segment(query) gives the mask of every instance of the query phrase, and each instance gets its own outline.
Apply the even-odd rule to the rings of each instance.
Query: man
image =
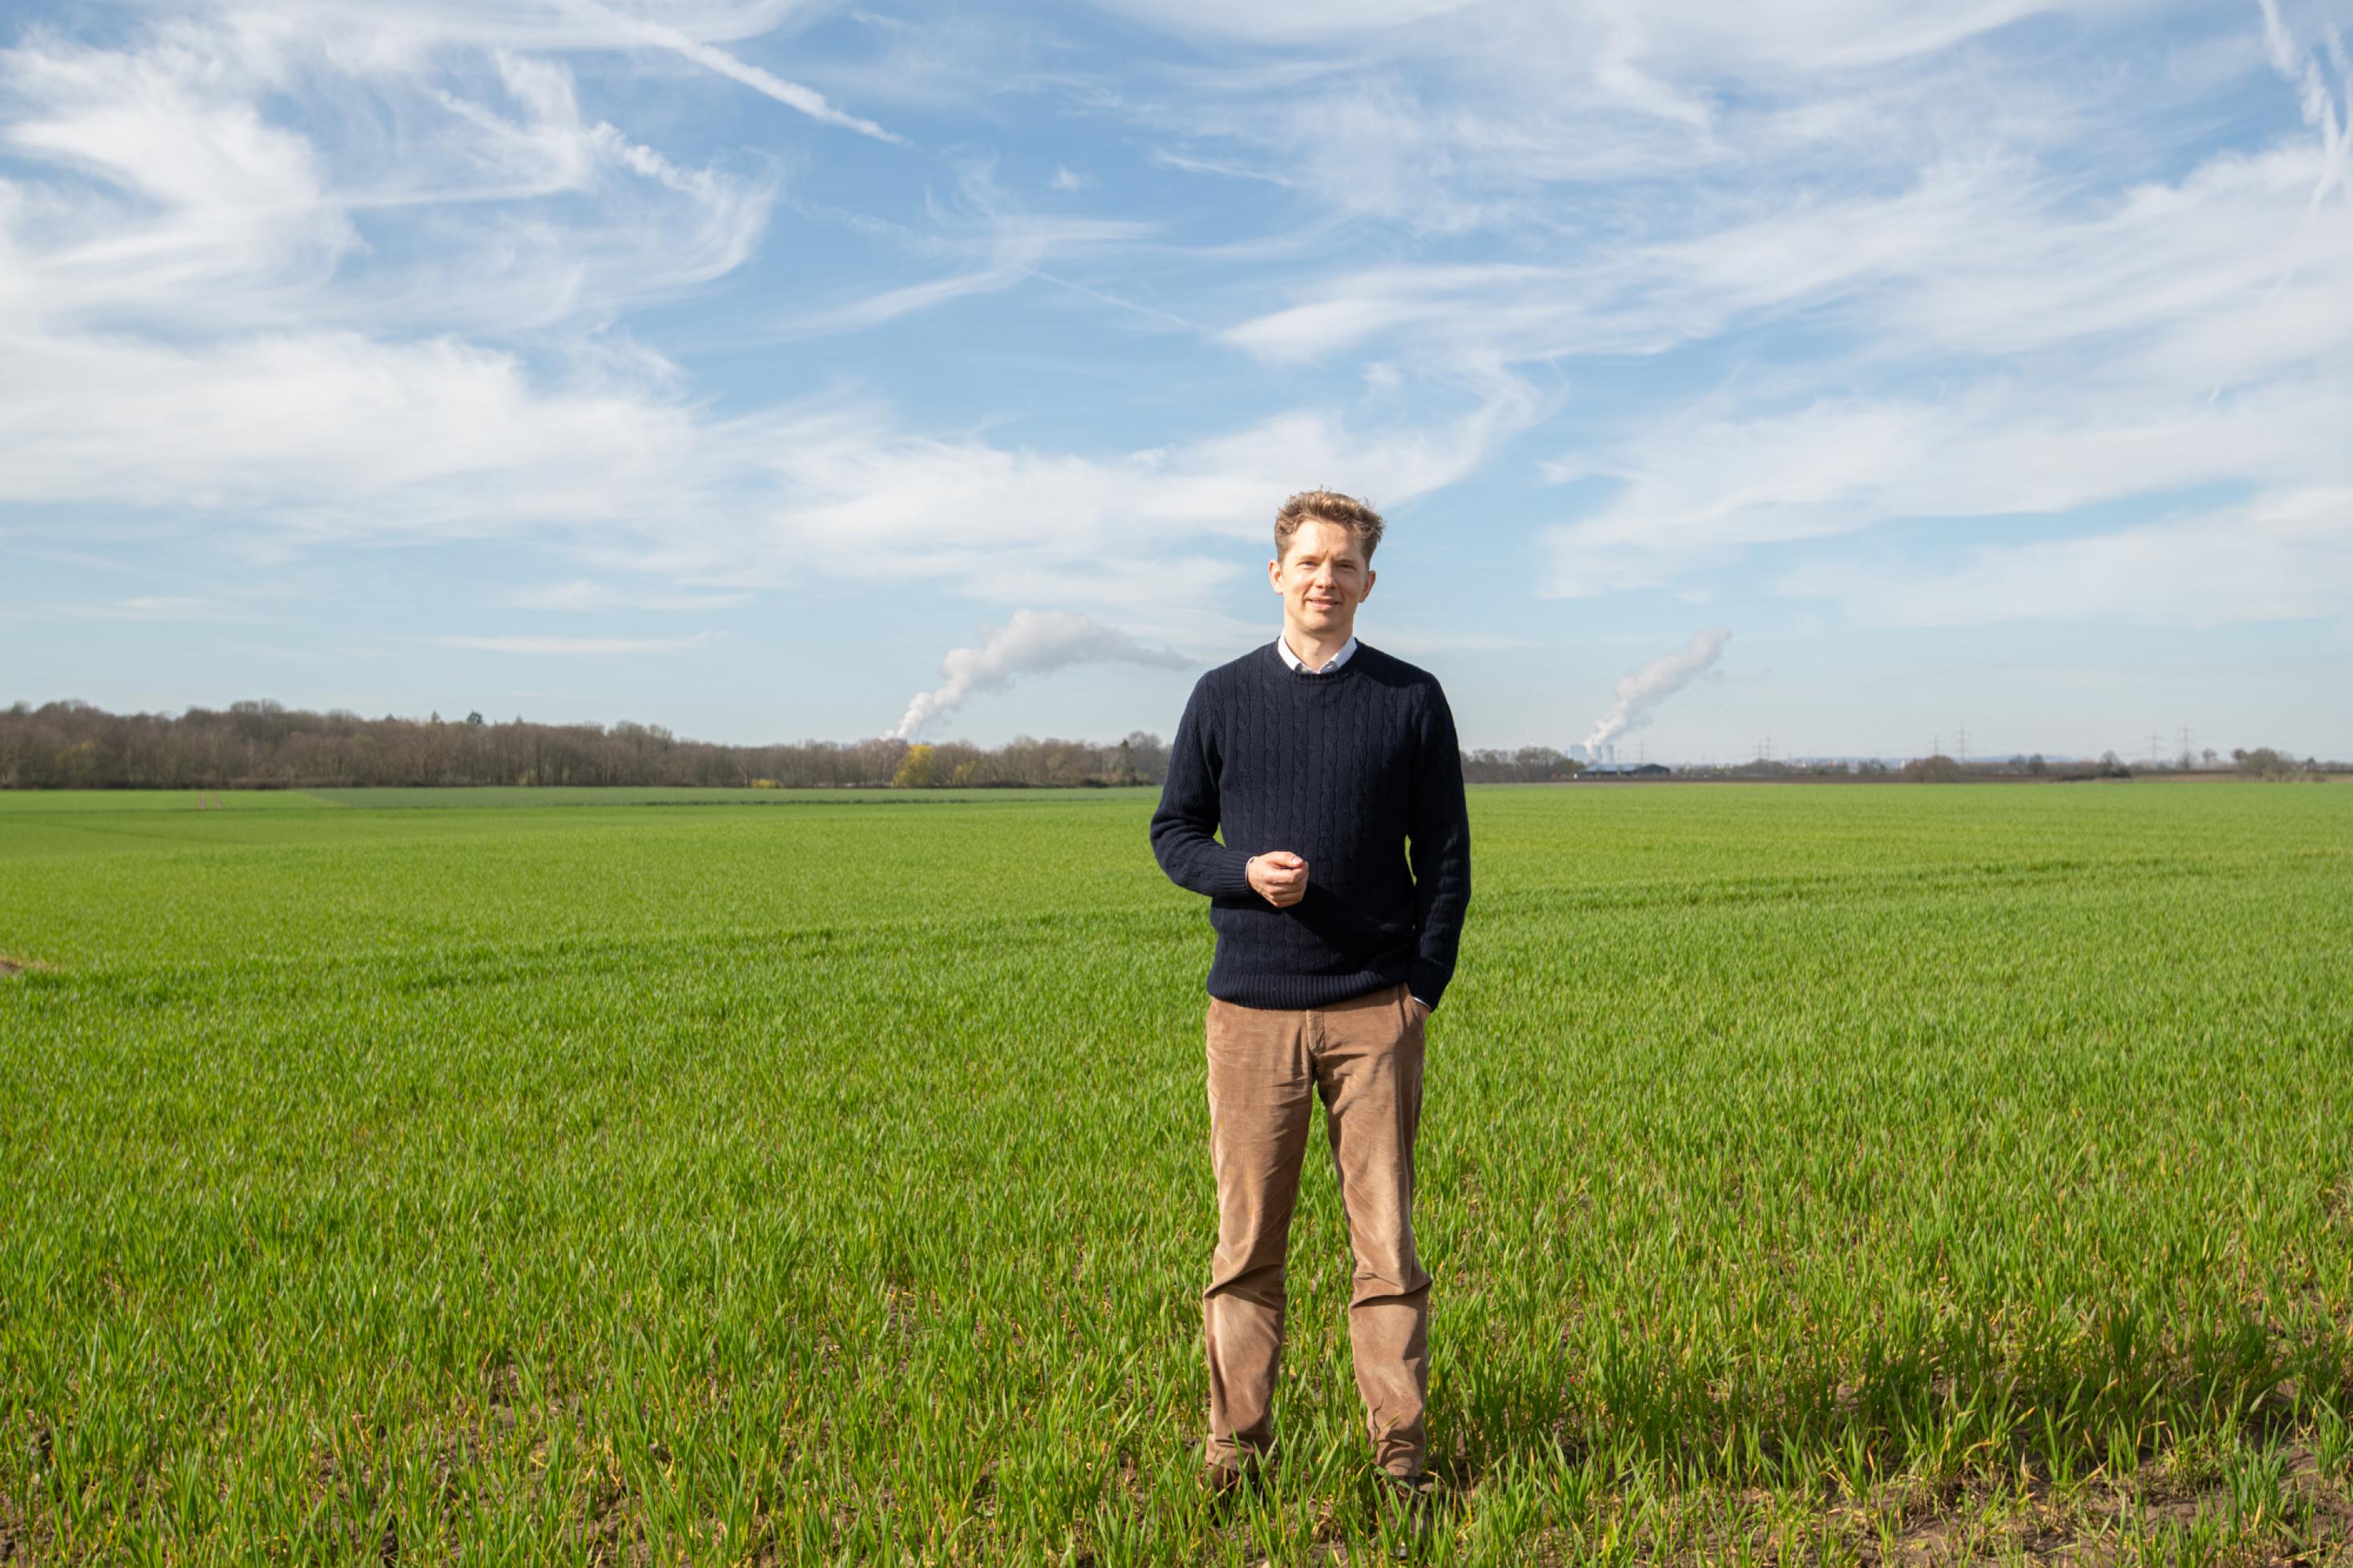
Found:
[[[1277,513],[1269,580],[1284,605],[1281,637],[1201,677],[1180,719],[1151,837],[1156,860],[1177,885],[1208,896],[1216,940],[1206,1028],[1211,1155],[1219,1190],[1219,1234],[1203,1303],[1210,1393],[1206,1476],[1213,1490],[1227,1491],[1273,1452],[1271,1403],[1283,1335],[1285,1253],[1314,1096],[1322,1097],[1355,1259],[1349,1321],[1355,1375],[1381,1475],[1413,1506],[1426,1500],[1427,1275],[1415,1254],[1410,1213],[1426,1023],[1453,973],[1470,887],[1468,826],[1455,726],[1440,685],[1430,674],[1356,639],[1355,616],[1377,580],[1370,563],[1384,526],[1376,510],[1347,496],[1314,489],[1290,498]]]

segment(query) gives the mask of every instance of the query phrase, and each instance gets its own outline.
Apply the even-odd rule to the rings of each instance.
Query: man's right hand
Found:
[[[1250,886],[1275,907],[1283,908],[1297,904],[1303,899],[1308,880],[1308,864],[1300,857],[1288,851],[1274,851],[1250,858],[1246,866],[1246,874]]]

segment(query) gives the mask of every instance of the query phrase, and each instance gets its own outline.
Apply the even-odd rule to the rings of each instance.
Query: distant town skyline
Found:
[[[1907,756],[1966,727],[1978,755],[2245,747],[2353,757],[2353,114],[2342,4],[1836,0],[1802,8],[1364,1],[1288,7],[1129,0],[1016,8],[348,0],[293,10],[214,0],[35,3],[0,21],[0,703],[77,698],[121,713],[269,699],[304,709],[659,724],[711,742],[1168,735],[1194,676],[1276,632],[1262,568],[1275,505],[1312,485],[1366,496],[1391,520],[1359,634],[1442,675],[1467,745],[1581,751],[1644,670],[1706,644],[1599,744],[1672,762],[1751,755],[1764,735],[1804,755]]]

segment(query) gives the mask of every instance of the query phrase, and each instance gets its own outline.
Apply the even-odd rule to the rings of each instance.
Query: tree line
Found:
[[[1166,747],[1158,736],[1139,731],[1112,744],[1021,736],[992,749],[960,742],[922,746],[893,738],[733,746],[681,738],[663,727],[626,721],[611,725],[492,721],[475,711],[459,720],[364,717],[345,709],[315,713],[268,700],[238,701],[221,710],[193,707],[180,715],[110,713],[86,702],[66,700],[0,710],[0,788],[296,788],[455,785],[640,785],[774,788],[881,787],[905,783],[911,756],[923,753],[926,784],[964,786],[1157,784],[1166,773]]]
[[[297,788],[453,785],[638,785],[773,788],[1158,785],[1166,775],[1167,746],[1158,735],[1139,730],[1111,744],[1020,736],[993,748],[959,741],[923,744],[892,738],[734,746],[682,739],[661,726],[625,721],[610,726],[487,721],[478,710],[459,720],[364,717],[346,709],[318,713],[264,700],[171,714],[114,714],[77,700],[0,710],[0,788]],[[1464,751],[1464,776],[1472,783],[1543,783],[1573,780],[1586,765],[1550,746]]]
[[[479,711],[459,720],[367,719],[346,709],[315,713],[264,700],[171,714],[114,714],[69,700],[0,709],[0,788],[295,788],[449,785],[641,785],[770,788],[1158,785],[1166,774],[1167,747],[1157,734],[1138,731],[1112,744],[1020,736],[991,749],[959,741],[923,744],[893,738],[733,746],[680,738],[663,727],[626,721],[611,725],[487,721]],[[2133,776],[2112,751],[2094,763],[2030,758],[1962,762],[1940,754],[1893,766],[1878,761],[1790,763],[1769,759],[1671,770],[1680,778],[1899,778],[1930,783],[2007,777],[2063,779]],[[1589,772],[1587,764],[1550,746],[1463,751],[1467,783],[1567,783]],[[2228,769],[2253,778],[2321,778],[2329,765],[2262,747],[2232,751]],[[2205,771],[2222,764],[2211,749],[2202,755]],[[2176,766],[2189,772],[2200,761],[2185,754]]]

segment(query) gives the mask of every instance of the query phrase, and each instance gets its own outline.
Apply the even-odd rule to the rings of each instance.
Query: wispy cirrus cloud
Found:
[[[1043,599],[1118,610],[1140,632],[1181,642],[1226,631],[1200,613],[1212,589],[1239,576],[1248,558],[1235,544],[1269,536],[1274,503],[1317,475],[1340,474],[1384,507],[1405,508],[1461,480],[1542,416],[1547,401],[1525,383],[1502,376],[1470,397],[1456,395],[1457,414],[1446,420],[1357,422],[1332,410],[1300,409],[1209,437],[1114,455],[1089,456],[904,433],[882,408],[844,409],[796,427],[794,437],[759,449],[757,500],[734,523],[654,542],[625,558],[630,571],[715,587],[776,588],[812,574],[850,583],[948,582],[980,600],[1017,605]]]
[[[531,635],[442,637],[431,639],[437,646],[502,654],[568,657],[611,657],[668,654],[685,651],[708,645],[725,635],[715,631],[663,638],[588,637]]]
[[[1202,167],[1271,171],[1339,214],[1438,234],[1508,234],[1508,254],[1363,261],[1295,269],[1272,286],[1284,300],[1231,321],[1221,340],[1266,365],[1353,369],[1383,384],[1455,365],[1703,363],[1731,344],[1779,342],[1736,377],[1610,408],[1565,403],[1570,441],[1543,471],[1580,487],[1576,516],[1543,530],[1552,594],[1588,595],[1683,584],[1774,545],[1864,531],[1894,519],[2071,511],[2198,485],[2239,484],[2294,510],[2343,480],[2341,369],[2353,347],[2353,203],[2337,203],[2348,134],[2341,44],[2327,30],[2304,44],[2275,0],[2191,48],[2135,36],[2153,21],[2106,5],[2011,0],[1927,11],[1857,0],[1793,15],[1708,5],[1673,8],[1461,6],[1437,19],[1358,10],[1262,24],[1316,51],[1265,110],[1197,119],[1182,146],[1216,149]],[[2124,68],[2142,68],[2148,96],[2093,100],[2067,74],[2009,67],[2006,29],[2060,25],[2116,35]],[[2263,61],[2290,84],[2310,135],[2212,145],[2211,96]],[[1246,14],[1130,5],[1174,30],[1262,36]],[[1205,69],[1184,79],[1208,95],[1271,100],[1271,82]],[[2229,620],[2232,594],[2208,591],[2201,616]],[[2269,617],[2281,598],[2250,590],[2246,615]],[[2182,550],[2179,573],[2194,584],[2202,552]],[[1592,93],[1547,90],[1581,75]],[[2218,510],[2208,527],[2253,526]]]
[[[784,338],[855,331],[971,297],[994,293],[1044,276],[1047,263],[1128,248],[1155,231],[1149,221],[1077,216],[1025,210],[1001,186],[987,160],[968,160],[958,166],[949,204],[932,204],[933,226],[921,230],[850,215],[859,225],[922,257],[945,258],[952,268],[933,277],[815,304],[768,325],[766,332]]]
[[[689,613],[739,608],[754,602],[750,593],[670,593],[626,588],[585,578],[575,578],[565,582],[513,591],[501,596],[499,603],[512,607],[588,613],[599,613],[620,609]]]
[[[2189,155],[2177,172],[2107,184],[2080,163],[2067,138],[2098,141],[2096,114],[2077,105],[2044,126],[2004,111],[2001,89],[1942,62],[1958,45],[2040,14],[2073,9],[2094,26],[2108,8],[2005,4],[1926,14],[1868,5],[1838,7],[1835,28],[1775,16],[1734,59],[1746,23],[1730,14],[1660,12],[1625,22],[1615,54],[1677,81],[1743,82],[1741,100],[1702,93],[1702,114],[1604,93],[1610,113],[1686,126],[1688,139],[1603,138],[1620,153],[1656,157],[1650,171],[1498,155],[1486,163],[1489,192],[1574,192],[1596,218],[1582,233],[1560,233],[1519,210],[1440,212],[1440,227],[1504,224],[1543,237],[1512,259],[1392,262],[1304,275],[1281,285],[1294,300],[1233,322],[1223,340],[1268,364],[1427,366],[1674,359],[1782,330],[1807,350],[1687,398],[1600,414],[1544,471],[1598,498],[1543,535],[1554,563],[1548,591],[1575,596],[1672,586],[1778,544],[1861,532],[1894,519],[2066,512],[2203,485],[2242,485],[2299,516],[2345,482],[2343,368],[2353,342],[2353,203],[2326,202],[2341,183],[2348,124],[2327,42],[2300,47],[2273,0],[2260,16],[2270,68],[2295,86],[2310,141],[2284,137]],[[1345,34],[1346,46],[1392,57],[1424,47],[1493,87],[1482,101],[1535,127],[1548,110],[1511,105],[1516,67],[1486,47],[1515,25],[1484,6],[1436,30]],[[2250,619],[2314,597],[2263,591],[2247,573],[2208,574],[2205,551],[2181,548],[2173,558],[2205,621],[2230,619],[2239,587]],[[2325,526],[2276,537],[2259,555],[2281,574],[2301,548],[2311,581],[2328,581],[2334,540]],[[1694,182],[1676,203],[1623,204],[1651,174],[1680,166]],[[1836,158],[1829,136],[1906,116],[1882,146]],[[1937,122],[1959,92],[1979,106],[1979,123]],[[2135,535],[2144,555],[2198,523]],[[2225,510],[2203,526],[2253,529],[2249,514]],[[1400,100],[1418,136],[1435,121]],[[1981,595],[1977,614],[2000,616],[2000,595]],[[1593,69],[1613,55],[1577,46]]]
[[[249,612],[211,599],[191,595],[136,595],[103,603],[67,607],[62,613],[80,619],[164,622],[237,622],[257,618]]]
[[[847,113],[828,102],[821,93],[745,61],[690,31],[669,23],[586,0],[566,0],[561,8],[567,16],[581,17],[621,45],[647,45],[670,51],[758,92],[822,123],[845,129],[881,141],[903,144],[905,140],[870,120]]]
[[[1882,626],[2022,617],[2130,623],[2158,604],[2200,626],[2337,615],[2353,326],[2353,135],[2344,47],[2314,0],[2203,7],[2103,0],[1827,0],[1798,9],[1586,0],[1331,0],[1287,8],[1143,0],[982,16],[744,0],[326,0],[299,16],[233,0],[156,0],[89,19],[62,8],[0,29],[0,511],[18,568],[62,576],[176,539],[223,568],[218,582],[142,578],[158,604],[238,604],[237,567],[464,559],[468,612],[531,612],[470,653],[659,642],[635,616],[744,610],[801,592],[889,616],[914,597],[1091,618],[1194,657],[1257,633],[1249,581],[1273,503],[1306,483],[1365,493],[1447,556],[1436,599],[1382,598],[1428,647],[1548,647],[1620,595],[1741,597],[1742,647],[1771,647],[1770,614]],[[928,668],[869,678],[893,711]]]
[[[1169,156],[1206,171],[1273,179],[1311,197],[1333,215],[1378,221],[1422,235],[1516,232],[1559,245],[1599,226],[1643,227],[1684,216],[1676,195],[1643,189],[1648,180],[1725,178],[1785,184],[1839,173],[1844,184],[1919,163],[1945,118],[1969,112],[1977,142],[2006,132],[2057,137],[2071,129],[2076,96],[2028,71],[1991,72],[1954,58],[2016,24],[2041,18],[2094,26],[2126,15],[2114,0],[1995,0],[1925,8],[1873,0],[1839,0],[1794,10],[1720,4],[1638,7],[1600,0],[1551,5],[1501,0],[1453,5],[1251,8],[1106,0],[1110,7],[1187,37],[1239,40],[1287,52],[1167,69],[1168,89],[1138,92],[1134,106],[1170,137]]]
[[[2127,498],[2231,483],[2285,497],[2333,491],[2353,479],[2348,445],[2332,435],[2353,419],[2353,395],[2342,370],[2353,348],[2353,204],[2304,226],[2308,268],[2280,279],[2273,247],[2247,244],[2248,235],[2294,236],[2325,153],[2287,143],[2253,156],[2211,160],[2177,183],[2125,192],[2105,210],[2073,219],[1985,204],[1971,225],[1981,244],[1925,247],[1827,308],[1869,345],[1902,343],[1915,376],[1936,375],[1937,390],[1802,400],[1802,383],[1728,388],[1546,466],[1551,479],[1606,481],[1609,498],[1547,534],[1557,565],[1554,591],[1578,595],[1665,584],[1689,571],[1725,565],[1746,548],[1861,531],[1892,519],[2063,512]],[[2202,552],[2179,554],[2185,586],[2200,582]],[[2209,587],[2200,602],[2227,618],[2230,595]],[[2263,619],[2275,599],[2256,595],[2248,615]]]
[[[1785,595],[1833,600],[1858,624],[1884,627],[1974,626],[2006,621],[2095,622],[2207,629],[2238,623],[2304,619],[2337,614],[2353,599],[2353,488],[2277,492],[2241,505],[2200,510],[2186,517],[2066,538],[1976,546],[1932,568],[1901,561],[1861,560],[1794,567],[1780,574],[1776,586]]]
[[[744,267],[770,218],[776,179],[685,162],[586,109],[567,58],[586,50],[675,49],[668,33],[607,7],[447,9],[348,4],[343,34],[240,12],[192,9],[107,47],[36,31],[0,54],[0,142],[33,179],[0,174],[0,342],[21,374],[0,386],[0,504],[97,504],[236,517],[248,550],[272,556],[344,542],[539,535],[570,542],[583,560],[664,574],[668,587],[621,595],[575,580],[517,606],[584,611],[722,605],[816,572],[858,580],[911,569],[999,603],[1057,595],[1179,611],[1234,570],[1198,553],[1202,542],[1251,532],[1307,467],[1406,504],[1475,470],[1497,444],[1540,417],[1539,399],[1516,377],[1493,374],[1434,419],[1355,418],[1331,398],[1145,450],[1073,452],[908,430],[879,396],[837,386],[717,415],[671,359],[612,328],[617,314],[710,283]],[[1046,278],[1046,266],[1116,253],[1153,236],[1152,220],[1030,212],[1007,194],[987,157],[958,156],[950,197],[923,227],[860,218],[866,227],[952,265],[942,276],[766,318],[744,335],[769,342],[862,329]],[[265,104],[290,94],[362,132],[329,143]],[[766,14],[738,7],[705,18],[708,33],[754,27]],[[1159,530],[1141,554],[1127,530],[1137,518]],[[967,521],[943,544],[936,520],[952,511]]]

